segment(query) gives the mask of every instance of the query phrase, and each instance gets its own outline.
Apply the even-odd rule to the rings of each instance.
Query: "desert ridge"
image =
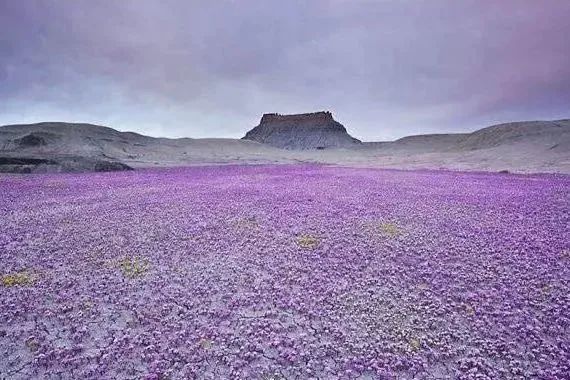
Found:
[[[504,171],[526,173],[570,173],[570,120],[538,121],[525,121],[494,125],[469,133],[416,135],[402,138],[395,141],[363,142],[349,134],[346,128],[334,119],[329,111],[293,115],[263,114],[259,124],[246,133],[242,139],[213,138],[200,139],[184,138],[173,139],[152,137],[130,132],[122,132],[108,127],[82,123],[47,122],[34,124],[9,125],[0,127],[0,172],[24,173],[110,171],[138,168],[206,165],[219,164],[280,164],[313,163],[348,166],[405,169],[437,169],[479,171]]]

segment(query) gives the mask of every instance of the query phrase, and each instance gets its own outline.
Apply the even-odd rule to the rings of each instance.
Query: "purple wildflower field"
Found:
[[[0,176],[0,378],[19,379],[411,379],[569,379],[570,369],[570,176],[380,170],[317,166],[216,166],[99,174]]]

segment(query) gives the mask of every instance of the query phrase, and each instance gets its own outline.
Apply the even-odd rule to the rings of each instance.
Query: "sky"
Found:
[[[570,1],[566,0],[373,0],[202,0],[0,0],[0,125],[46,121],[88,122],[159,137],[240,137],[257,124],[263,113],[299,113],[328,110],[356,137],[366,141],[389,140],[413,134],[461,132],[509,121],[570,118]]]

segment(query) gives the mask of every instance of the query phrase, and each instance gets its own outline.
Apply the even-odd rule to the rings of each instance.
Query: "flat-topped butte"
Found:
[[[269,113],[263,114],[261,119],[260,124],[264,124],[278,122],[282,123],[293,122],[325,122],[334,121],[333,117],[331,112],[327,111],[321,111],[319,112],[296,114],[285,115],[277,113]]]
[[[283,149],[300,150],[338,148],[349,148],[362,143],[359,140],[349,135],[345,127],[334,119],[331,113],[327,111],[320,112],[286,115],[274,113],[269,113],[263,115],[259,124],[245,135],[244,139],[255,141]]]

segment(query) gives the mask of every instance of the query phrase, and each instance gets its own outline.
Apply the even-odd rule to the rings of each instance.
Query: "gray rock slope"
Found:
[[[547,172],[570,173],[570,119],[550,121],[528,121],[500,124],[481,129],[471,133],[408,136],[392,142],[364,143],[361,155],[353,157],[352,162],[361,162],[366,165],[400,168],[436,168],[464,170],[481,170],[486,171],[507,170],[517,172]]]
[[[570,120],[507,123],[493,126],[470,133],[408,136],[392,142],[354,142],[344,129],[334,128],[335,138],[326,137],[297,142],[284,150],[257,142],[244,139],[177,139],[155,138],[129,132],[122,132],[106,127],[88,124],[66,123],[43,123],[0,127],[0,172],[26,173],[125,170],[130,168],[238,163],[319,163],[354,166],[411,169],[417,168],[467,170],[570,173]],[[322,147],[327,149],[307,149],[311,146]],[[294,150],[291,146],[295,146],[300,150]]]
[[[126,170],[132,167],[142,167],[229,163],[234,162],[256,163],[295,162],[282,156],[281,150],[254,142],[235,139],[195,139],[185,138],[177,139],[155,138],[130,132],[121,132],[107,127],[89,124],[79,123],[46,122],[34,124],[0,126],[0,172],[68,172]]]
[[[334,120],[330,112],[316,112],[310,113],[289,115],[271,114],[264,114],[259,124],[247,133],[243,139],[259,142],[283,149],[295,150],[318,149],[341,148],[350,148],[360,144],[359,140],[349,135],[343,125]]]

